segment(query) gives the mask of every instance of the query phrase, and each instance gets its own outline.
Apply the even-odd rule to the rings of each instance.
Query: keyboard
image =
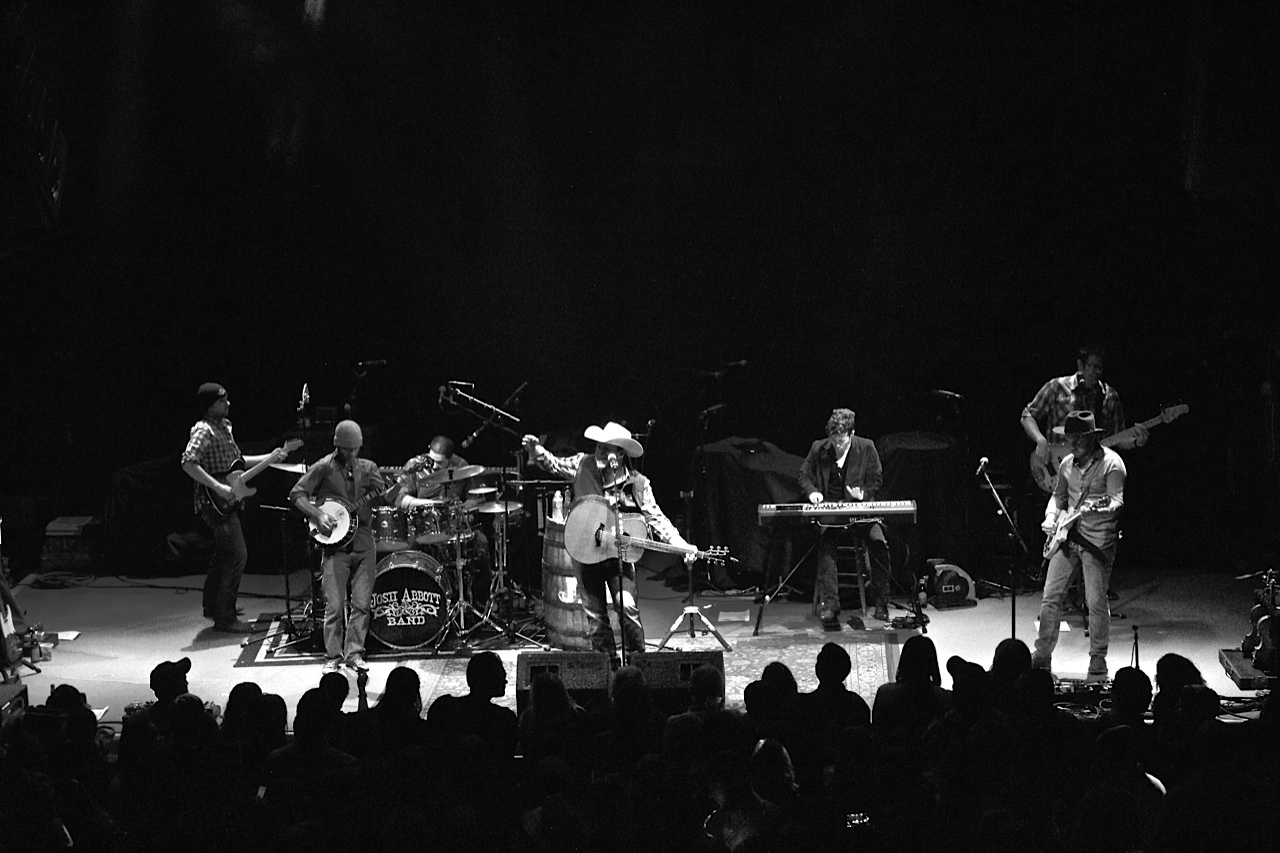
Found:
[[[760,523],[776,520],[829,518],[834,517],[851,519],[877,517],[916,520],[916,502],[912,500],[874,500],[876,501],[843,502],[758,504],[758,518]]]

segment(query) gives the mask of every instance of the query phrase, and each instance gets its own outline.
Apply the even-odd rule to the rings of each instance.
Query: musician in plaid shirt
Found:
[[[210,382],[200,386],[197,396],[202,416],[191,428],[188,443],[181,457],[182,469],[195,483],[194,510],[211,529],[214,540],[214,550],[209,564],[203,595],[203,615],[214,620],[214,630],[232,633],[251,633],[252,626],[238,619],[239,612],[236,603],[240,581],[247,562],[247,550],[237,509],[233,508],[224,515],[219,513],[206,493],[207,488],[228,502],[236,499],[233,489],[215,475],[226,475],[242,458],[247,468],[264,460],[283,461],[287,455],[281,447],[267,454],[244,457],[236,444],[228,415],[230,407],[228,393],[222,385]]]
[[[1069,411],[1092,411],[1103,438],[1125,430],[1125,417],[1120,397],[1115,388],[1102,381],[1105,352],[1100,346],[1086,345],[1079,349],[1076,373],[1055,378],[1044,384],[1022,412],[1021,421],[1025,433],[1036,445],[1035,456],[1040,465],[1048,465],[1050,460],[1048,435],[1052,435],[1054,428],[1065,424]],[[1149,434],[1146,428],[1139,424],[1134,427],[1135,435],[1112,443],[1112,449],[1122,450],[1145,445]]]

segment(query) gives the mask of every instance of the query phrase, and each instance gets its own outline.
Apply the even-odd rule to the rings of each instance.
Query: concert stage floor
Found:
[[[119,721],[126,703],[150,700],[149,672],[158,661],[191,657],[190,689],[206,700],[222,705],[237,682],[255,680],[264,690],[282,695],[292,709],[303,692],[316,684],[321,674],[320,662],[282,666],[236,666],[242,656],[241,637],[213,632],[200,614],[202,576],[137,580],[120,577],[94,577],[83,585],[43,590],[27,579],[14,589],[31,623],[42,622],[47,632],[80,632],[75,639],[63,639],[38,673],[22,670],[32,703],[39,704],[55,684],[70,682],[85,692],[94,708],[105,708],[104,722]],[[1253,696],[1256,692],[1237,687],[1219,661],[1219,650],[1236,648],[1249,628],[1248,615],[1258,579],[1234,580],[1232,574],[1166,566],[1154,571],[1130,566],[1115,577],[1116,600],[1109,660],[1112,671],[1132,662],[1136,625],[1138,663],[1152,678],[1158,657],[1174,651],[1193,659],[1211,687],[1224,696]],[[779,598],[765,608],[758,637],[752,637],[758,608],[751,597],[703,593],[694,600],[734,649],[725,653],[728,703],[741,706],[743,689],[771,659],[789,665],[805,690],[814,683],[813,664],[821,644],[830,639],[850,647],[887,649],[887,661],[871,668],[853,688],[870,696],[880,681],[892,678],[897,646],[912,632],[854,631],[824,632],[808,605]],[[986,597],[967,609],[927,610],[927,632],[937,645],[942,663],[953,654],[989,667],[995,644],[1012,634],[1030,644],[1034,639],[1038,592],[1012,598]],[[420,669],[426,704],[440,693],[464,691],[463,667],[454,655],[431,656],[429,649],[420,654],[402,652],[383,658],[371,654],[370,700],[376,701],[388,672],[399,664]],[[685,605],[684,595],[649,575],[638,580],[649,649],[654,650]],[[247,620],[284,610],[284,577],[246,574],[240,598]],[[1084,677],[1088,645],[1079,615],[1071,615],[1055,656],[1055,673],[1065,678]],[[721,648],[715,638],[701,632],[690,638],[685,618],[667,644],[670,649],[689,651]],[[537,646],[508,647],[491,646],[505,661],[510,681],[503,703],[515,708],[516,656],[523,650],[538,650]],[[303,573],[291,577],[293,594],[306,588]]]

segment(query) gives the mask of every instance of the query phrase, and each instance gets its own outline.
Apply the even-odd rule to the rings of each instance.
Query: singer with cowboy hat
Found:
[[[590,495],[605,496],[621,512],[637,512],[643,516],[651,534],[661,541],[685,548],[690,547],[657,503],[648,478],[632,469],[631,461],[643,455],[644,449],[626,428],[612,420],[603,426],[588,426],[583,437],[595,442],[594,452],[560,457],[550,453],[533,434],[523,436],[523,444],[533,463],[551,473],[572,481],[575,499]],[[617,647],[608,618],[605,590],[607,584],[619,606],[625,652],[629,653],[644,651],[644,634],[637,602],[634,564],[615,558],[591,565],[574,562],[584,609],[590,625],[592,648],[613,656]],[[694,552],[684,556],[688,563],[697,558]]]
[[[1118,518],[1124,504],[1126,468],[1120,455],[1099,443],[1104,430],[1097,428],[1093,412],[1086,410],[1069,411],[1063,424],[1052,431],[1067,442],[1071,452],[1061,461],[1054,490],[1047,503],[1042,530],[1052,536],[1063,512],[1086,508],[1071,528],[1063,545],[1051,555],[1045,578],[1038,634],[1033,655],[1033,666],[1051,670],[1051,658],[1058,640],[1061,609],[1075,571],[1082,572],[1089,615],[1089,663],[1086,681],[1106,681],[1110,617],[1107,592],[1118,539]]]

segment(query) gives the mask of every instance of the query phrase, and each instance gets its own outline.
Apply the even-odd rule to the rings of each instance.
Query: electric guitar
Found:
[[[321,546],[332,548],[344,547],[355,536],[359,523],[359,512],[374,501],[385,497],[390,501],[394,500],[398,492],[407,482],[414,469],[406,467],[391,485],[380,491],[369,492],[354,503],[342,498],[332,496],[310,501],[320,512],[327,514],[335,519],[335,527],[328,533],[324,533],[316,519],[308,518],[309,532],[313,540]]]
[[[605,497],[594,495],[584,495],[573,502],[565,522],[564,539],[566,550],[573,559],[585,565],[596,564],[619,556],[616,526],[619,520],[616,512]],[[645,550],[650,550],[681,555],[695,554],[713,564],[724,564],[730,549],[715,545],[704,551],[690,546],[684,547],[649,539],[647,526],[642,516],[632,513],[622,513],[621,518],[623,545],[622,559],[628,562],[636,562]]]
[[[1032,477],[1039,488],[1047,494],[1052,494],[1061,462],[1070,451],[1066,443],[1053,443],[1048,446],[1049,458],[1047,462],[1041,463],[1032,451],[1029,463]],[[1157,416],[1140,424],[1148,430],[1158,424],[1171,422],[1189,411],[1189,406],[1184,403],[1165,409]],[[1113,447],[1116,443],[1137,436],[1137,425],[1100,440],[1102,446]]]
[[[1046,539],[1042,553],[1045,560],[1050,559],[1062,545],[1075,523],[1082,515],[1106,508],[1110,501],[1106,498],[1101,498],[1061,513],[1058,517],[1053,531]]]
[[[0,604],[0,665],[7,669],[15,666],[22,661],[22,645],[21,640],[17,634],[8,604]],[[5,683],[8,683],[8,676],[6,671]]]
[[[218,493],[206,486],[203,488],[215,512],[219,515],[225,517],[240,507],[244,500],[258,491],[246,484],[269,466],[272,461],[272,453],[246,471],[243,467],[243,459],[238,459],[230,471],[213,476],[232,488],[234,494],[231,499],[224,499]],[[301,447],[303,443],[302,439],[295,438],[285,442],[282,447],[286,455]]]

